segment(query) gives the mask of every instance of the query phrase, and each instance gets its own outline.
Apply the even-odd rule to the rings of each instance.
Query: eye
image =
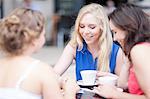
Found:
[[[94,29],[96,27],[94,26],[90,26],[91,29]]]
[[[118,33],[117,32],[113,30],[111,32],[114,34]]]
[[[80,28],[84,28],[85,26],[81,24],[79,26]]]
[[[111,31],[113,38],[115,34],[116,35],[117,32],[116,32],[112,30]]]
[[[87,26],[91,29],[95,29],[96,27],[96,25],[94,24],[90,24]]]

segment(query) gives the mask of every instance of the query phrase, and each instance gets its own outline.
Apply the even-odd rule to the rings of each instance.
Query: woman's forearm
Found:
[[[113,99],[150,99],[146,97],[147,96],[141,95],[132,94],[124,92],[119,92],[118,90],[118,92],[114,94]]]
[[[117,86],[122,88],[125,89],[127,88],[128,84],[128,80],[129,72],[129,68],[125,66],[123,66],[118,79]]]

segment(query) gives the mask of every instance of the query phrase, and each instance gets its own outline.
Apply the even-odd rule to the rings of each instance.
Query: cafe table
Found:
[[[80,90],[76,95],[76,99],[107,99],[98,95],[92,91],[94,87],[97,87],[99,85],[96,83],[93,85],[84,85],[81,81],[77,81],[78,85],[80,86]]]
[[[83,93],[77,93],[76,95],[76,99],[105,99],[105,98],[98,95],[94,93],[89,92],[85,92]]]
[[[80,86],[80,90],[76,95],[76,99],[107,99],[105,98],[101,96],[100,96],[92,91],[93,87],[94,86],[88,87],[81,86],[79,85]],[[124,90],[120,88],[117,89],[120,91],[128,92],[128,90]]]
[[[76,94],[76,99],[105,99],[105,98],[98,95],[94,93],[89,91],[82,90],[80,91]]]

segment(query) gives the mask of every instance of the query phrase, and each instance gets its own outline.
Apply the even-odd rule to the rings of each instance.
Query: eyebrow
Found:
[[[96,26],[96,24],[89,24],[89,26],[94,26],[92,25]]]

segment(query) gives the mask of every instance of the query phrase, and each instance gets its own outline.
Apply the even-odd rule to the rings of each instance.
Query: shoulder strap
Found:
[[[39,63],[38,59],[37,61],[35,61],[30,65],[32,66],[30,66],[26,69],[24,73],[17,82],[16,87],[18,90],[20,87],[20,86],[24,79],[28,78],[27,77],[33,69],[33,68],[38,65],[35,64]]]

